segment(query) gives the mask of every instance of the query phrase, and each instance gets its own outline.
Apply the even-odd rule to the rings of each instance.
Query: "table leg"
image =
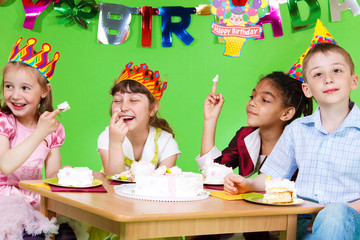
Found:
[[[56,213],[52,211],[48,210],[48,198],[41,196],[40,205],[40,212],[50,220],[51,218],[56,216]]]
[[[139,236],[138,231],[139,231],[139,227],[137,223],[123,223],[121,227],[121,234],[119,235],[121,240],[138,240]]]
[[[294,240],[296,239],[297,223],[297,215],[288,215],[287,227],[286,231],[281,231],[280,234],[280,239],[283,240]]]

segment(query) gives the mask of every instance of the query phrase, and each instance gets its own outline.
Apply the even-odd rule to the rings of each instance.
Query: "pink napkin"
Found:
[[[110,179],[110,185],[116,185],[129,184],[133,184],[133,182],[125,182],[111,181]]]
[[[74,188],[62,187],[51,185],[49,184],[50,187],[52,192],[100,192],[105,193],[108,191],[101,185],[96,187],[84,188]]]
[[[204,184],[204,187],[209,189],[220,190],[224,190],[224,186],[222,185],[210,185]]]

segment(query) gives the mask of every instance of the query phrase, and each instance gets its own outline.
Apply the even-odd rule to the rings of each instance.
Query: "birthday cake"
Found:
[[[135,195],[151,197],[170,198],[187,198],[196,197],[203,192],[203,178],[201,174],[189,172],[182,172],[182,170],[176,166],[172,168],[168,169],[164,166],[160,166],[153,174],[147,175],[136,175],[135,179],[136,185],[134,191]]]
[[[140,162],[135,162],[131,165],[130,170],[117,174],[113,175],[111,178],[115,180],[122,180],[134,182],[135,180],[135,176],[144,175],[153,174],[155,170],[155,166],[152,163],[143,161],[138,161]]]
[[[274,179],[272,180],[266,180],[265,183],[265,187],[266,193],[264,194],[263,201],[265,203],[275,204],[286,203],[292,203],[296,197],[295,181],[290,181],[287,179]]]
[[[65,167],[62,169],[60,169],[57,175],[58,177],[58,184],[62,186],[83,187],[88,187],[92,186],[94,178],[93,179],[92,171],[87,167],[73,167],[75,168],[69,167]]]
[[[212,163],[207,165],[206,165],[204,169],[202,170],[202,174],[204,177],[204,183],[207,184],[224,184],[224,180],[225,176],[231,173],[233,173],[233,169],[217,163]]]

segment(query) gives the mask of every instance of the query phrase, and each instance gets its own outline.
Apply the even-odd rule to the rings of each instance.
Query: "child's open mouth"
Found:
[[[17,110],[21,110],[23,108],[25,108],[23,107],[27,104],[22,104],[12,103],[13,107]]]
[[[127,122],[129,122],[135,118],[133,117],[123,117],[123,121],[126,123]]]

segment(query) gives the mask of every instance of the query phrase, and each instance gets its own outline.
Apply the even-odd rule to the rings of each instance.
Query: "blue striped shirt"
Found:
[[[336,131],[329,133],[325,130],[321,123],[319,107],[313,114],[309,116],[297,119],[292,123],[286,127],[282,135],[271,153],[268,157],[261,169],[262,172],[273,177],[290,179],[293,173],[299,169],[296,181],[297,196],[318,202],[322,204],[327,204],[333,202],[351,202],[360,198],[360,111],[355,103],[350,112],[341,125]]]

